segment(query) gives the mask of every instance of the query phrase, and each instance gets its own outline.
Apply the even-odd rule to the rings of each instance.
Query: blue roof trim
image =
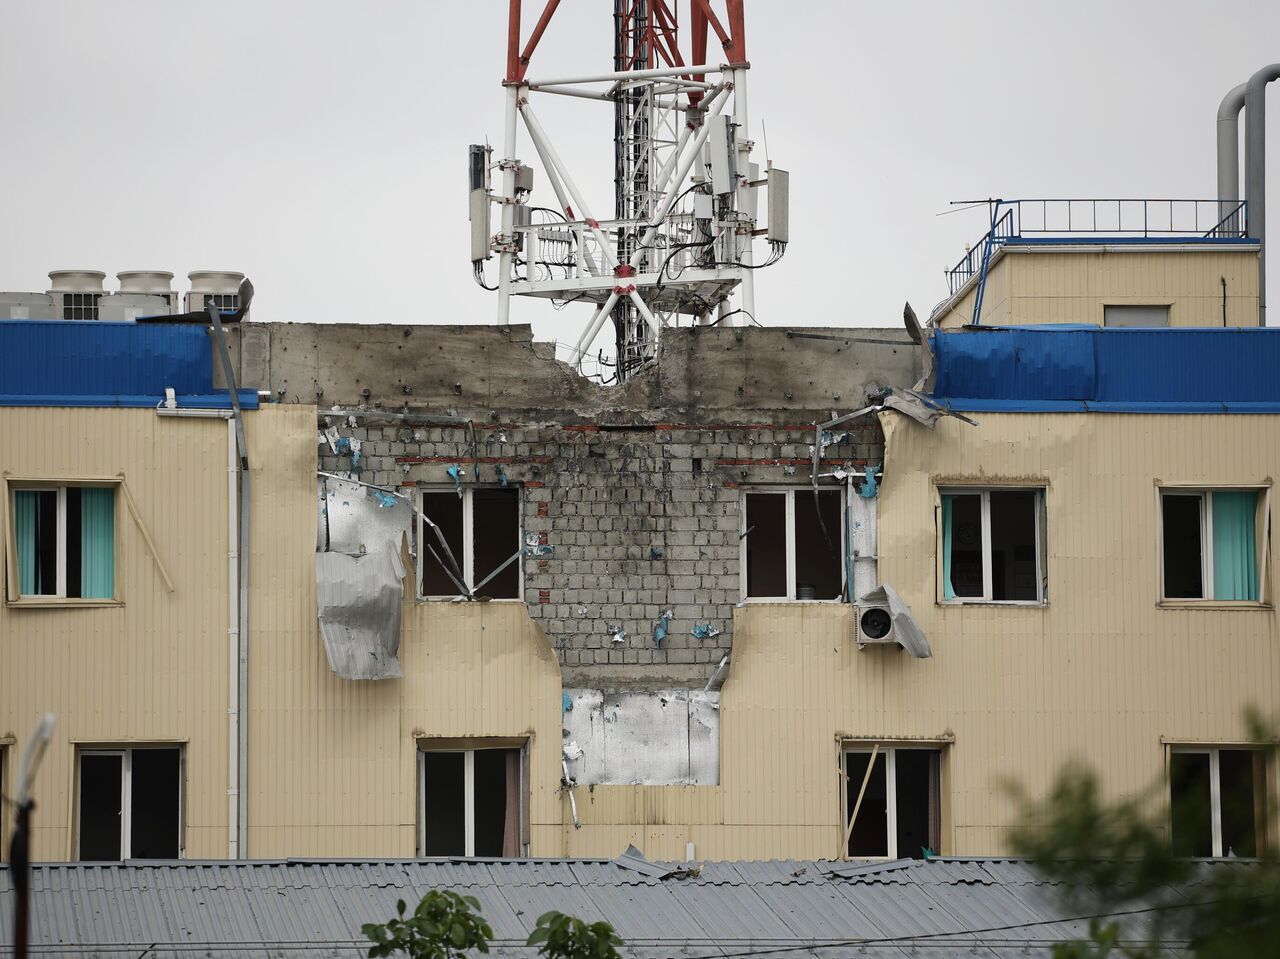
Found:
[[[93,321],[0,321],[0,406],[153,407],[164,399],[166,387],[174,389],[182,407],[227,409],[231,405],[228,391],[214,389],[211,334],[203,326],[182,324],[142,324]],[[256,410],[259,401],[254,389],[239,391],[241,407]]]
[[[936,374],[933,399],[960,412],[1087,412],[1261,414],[1280,414],[1280,328],[1123,328],[1026,326],[971,329],[932,336]]]

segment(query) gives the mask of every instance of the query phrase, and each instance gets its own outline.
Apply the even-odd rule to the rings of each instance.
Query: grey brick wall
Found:
[[[703,685],[732,641],[732,610],[740,600],[739,505],[742,485],[807,483],[813,430],[803,425],[732,424],[607,428],[593,424],[535,423],[514,420],[453,426],[352,426],[345,420],[332,423],[340,435],[360,441],[359,479],[400,488],[453,482],[445,472],[451,464],[463,468],[463,483],[497,483],[499,466],[510,481],[523,486],[523,522],[526,533],[544,534],[551,553],[522,560],[526,603],[558,652],[566,686],[633,688]],[[882,463],[883,439],[874,417],[857,424],[824,452],[824,468]],[[326,444],[319,449],[321,470],[350,472],[352,456],[331,454]],[[666,639],[656,644],[654,631],[665,611],[670,611]],[[719,635],[699,640],[692,632],[697,623],[709,624]]]

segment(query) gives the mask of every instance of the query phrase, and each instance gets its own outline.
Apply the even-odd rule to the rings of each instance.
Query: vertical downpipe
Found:
[[[1259,326],[1266,326],[1266,281],[1265,184],[1265,88],[1268,83],[1280,77],[1280,62],[1263,67],[1255,72],[1246,85],[1246,188],[1248,235],[1260,241],[1258,294],[1259,302]]]
[[[238,457],[235,420],[229,416],[226,421],[228,438],[228,587],[229,595],[228,752],[228,859],[239,859],[239,797],[240,793],[239,730],[240,704],[239,657],[240,653],[239,578],[239,559]]]

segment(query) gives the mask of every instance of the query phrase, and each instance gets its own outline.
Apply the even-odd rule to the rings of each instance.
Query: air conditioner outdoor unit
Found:
[[[862,596],[854,606],[854,639],[859,649],[869,645],[899,645],[915,658],[928,658],[932,655],[930,647],[919,625],[912,615],[909,607],[889,584],[884,583]]]
[[[891,611],[887,605],[872,605],[860,604],[855,607],[855,639],[859,647],[870,644],[897,644],[898,640],[896,636]]]

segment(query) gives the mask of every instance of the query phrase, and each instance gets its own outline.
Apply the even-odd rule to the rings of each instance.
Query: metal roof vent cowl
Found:
[[[49,272],[51,286],[50,293],[102,293],[106,273],[101,271],[85,270],[60,270]]]
[[[224,311],[231,311],[239,308],[238,299],[241,281],[246,277],[243,273],[232,271],[193,271],[188,273],[191,286],[186,301],[186,310],[191,313],[206,309],[211,302]]]
[[[167,296],[172,296],[171,282],[174,276],[173,272],[161,271],[124,271],[116,274],[120,284],[120,294],[137,294]]]

